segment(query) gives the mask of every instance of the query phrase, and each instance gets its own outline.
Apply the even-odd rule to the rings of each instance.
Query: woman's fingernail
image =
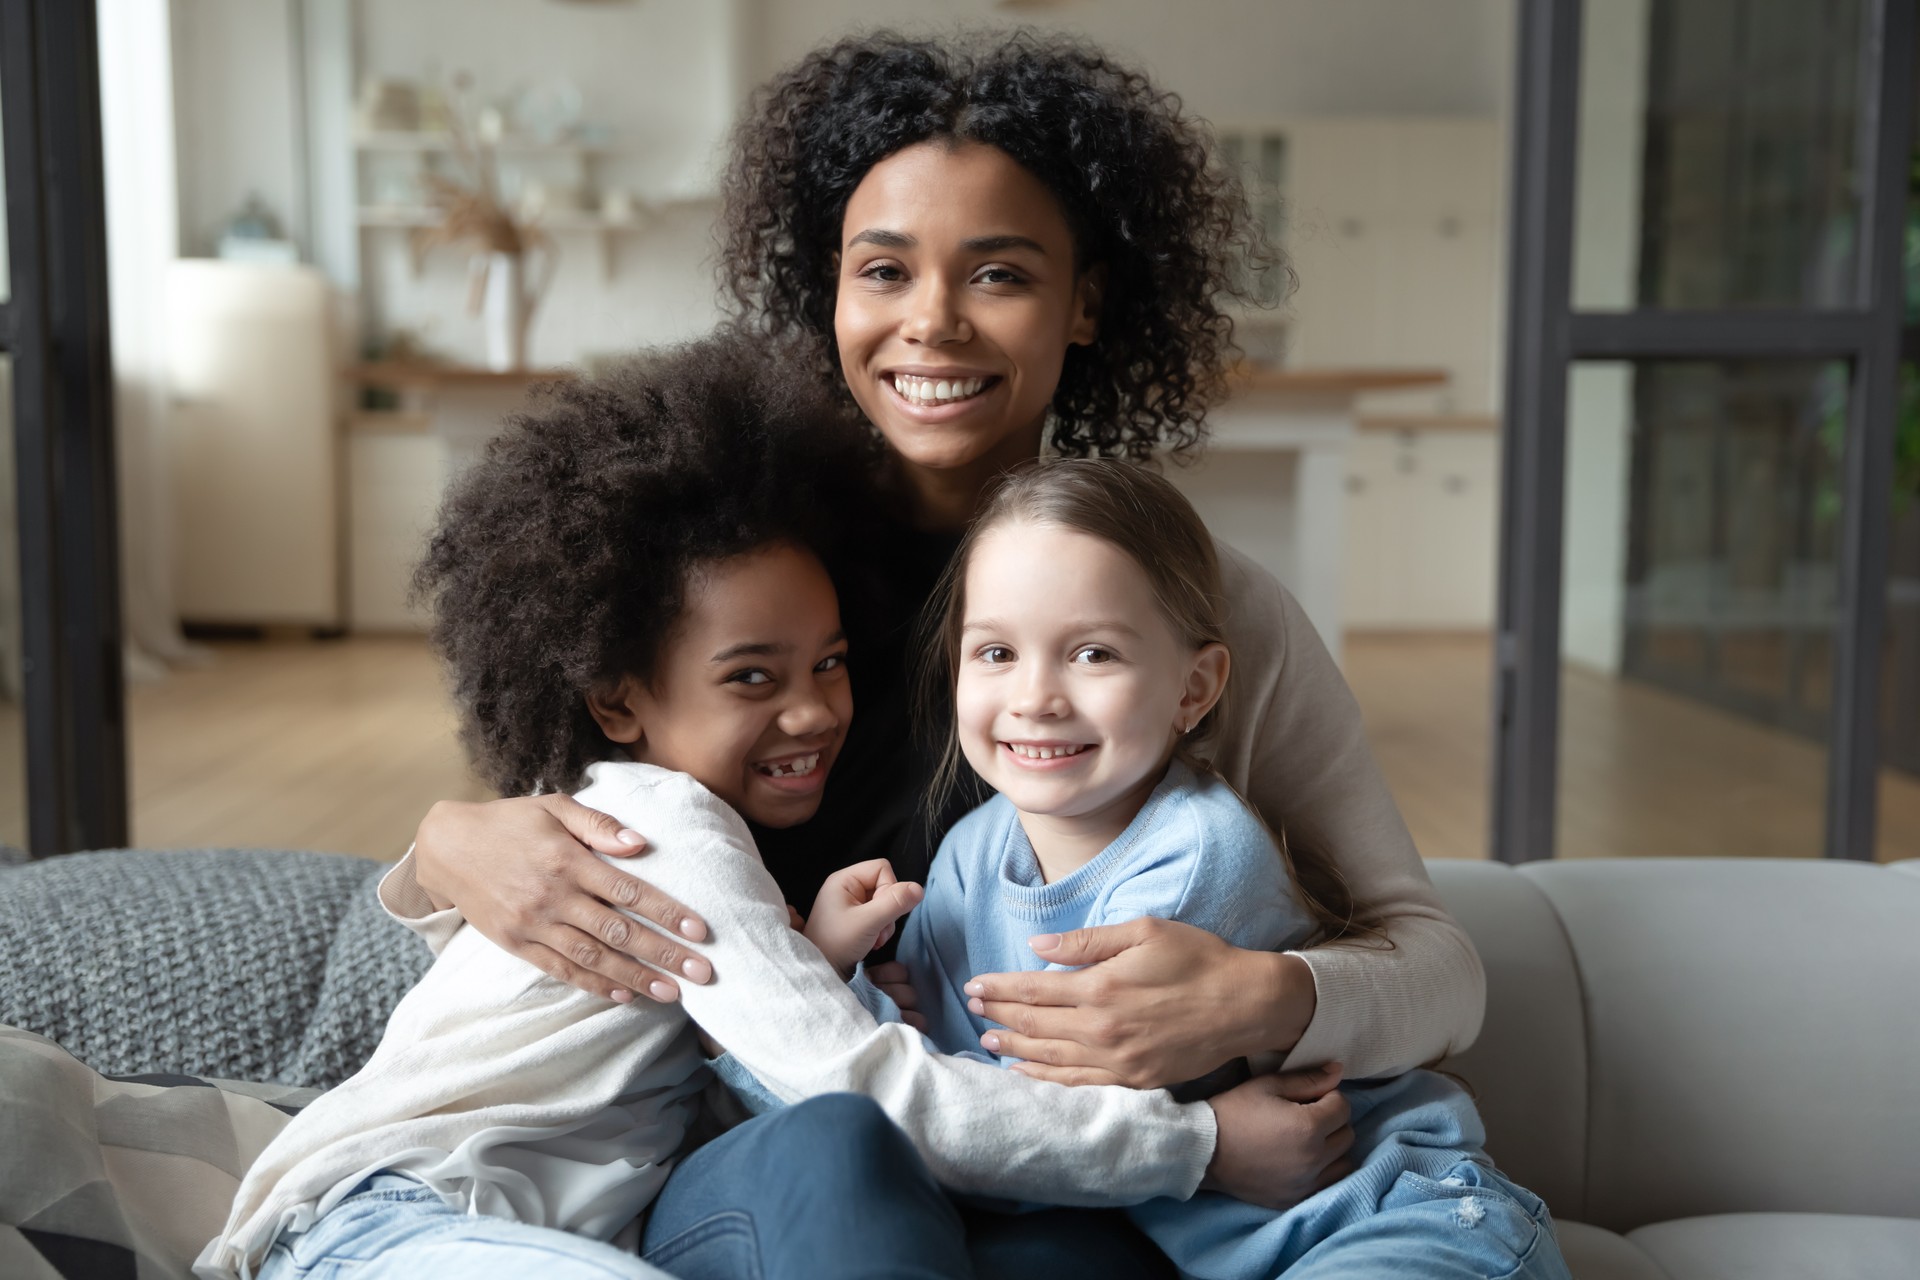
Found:
[[[673,985],[663,981],[653,981],[649,987],[649,991],[656,1000],[663,1002],[672,1002],[677,997],[677,989]]]
[[[982,1036],[981,1043],[988,1051],[998,1052],[1001,1046],[1000,1039],[996,1033],[989,1032]]]
[[[984,1002],[978,998],[971,998],[968,1002],[969,1011],[975,1014],[984,1016]]]
[[[1060,934],[1044,934],[1030,937],[1030,946],[1036,950],[1050,950],[1058,946],[1060,939]]]
[[[705,961],[690,957],[681,964],[682,972],[689,978],[697,982],[705,982],[710,975],[709,968]]]
[[[617,1003],[626,1004],[630,1003],[633,999],[633,993],[624,989],[614,989],[610,994],[610,998]]]
[[[628,846],[638,846],[644,842],[644,838],[636,831],[629,829],[622,829],[617,834],[616,839],[620,844]]]
[[[984,984],[976,980],[965,983],[963,990],[968,994],[974,996],[983,996],[987,993]]]
[[[694,941],[703,940],[706,936],[705,926],[700,922],[690,918],[682,918],[678,927],[682,935]]]

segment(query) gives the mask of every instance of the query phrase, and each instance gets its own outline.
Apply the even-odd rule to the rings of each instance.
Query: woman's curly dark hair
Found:
[[[943,40],[913,39],[886,31],[847,39],[810,53],[762,87],[735,133],[723,186],[719,272],[736,316],[772,335],[805,335],[823,380],[841,386],[834,332],[836,260],[848,198],[874,165],[903,148],[933,139],[996,146],[1031,172],[1058,198],[1074,235],[1080,265],[1103,264],[1107,272],[1097,342],[1070,348],[1052,406],[1051,443],[1061,454],[1147,457],[1158,443],[1186,451],[1203,438],[1205,409],[1219,392],[1234,346],[1224,299],[1254,300],[1254,274],[1286,268],[1250,217],[1237,175],[1214,161],[1210,135],[1173,96],[1088,45],[1022,31]]]
[[[452,485],[414,582],[415,596],[433,606],[432,640],[448,669],[465,742],[480,774],[503,794],[575,789],[587,764],[617,754],[587,710],[586,695],[629,674],[647,679],[683,606],[688,577],[702,565],[781,540],[808,546],[832,566],[840,532],[861,510],[875,450],[869,436],[762,337],[727,333],[640,357],[591,379],[551,384],[489,444],[484,457]]]

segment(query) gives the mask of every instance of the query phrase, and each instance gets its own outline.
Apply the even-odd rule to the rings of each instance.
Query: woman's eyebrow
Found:
[[[871,228],[859,232],[848,241],[848,247],[864,243],[872,244],[879,247],[904,249],[916,246],[919,242],[913,237],[901,232],[883,229]]]
[[[1038,242],[1030,238],[1018,235],[1007,234],[971,238],[962,242],[962,248],[971,252],[999,252],[1011,249],[1027,249],[1046,257],[1046,249]]]

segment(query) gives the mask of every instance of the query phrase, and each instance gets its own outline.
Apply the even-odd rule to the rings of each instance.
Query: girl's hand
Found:
[[[674,939],[701,941],[707,936],[705,923],[669,896],[595,858],[589,849],[622,857],[644,852],[645,840],[607,816],[561,794],[478,803],[438,802],[419,826],[414,849],[419,885],[438,906],[453,905],[488,939],[551,976],[590,993],[621,1002],[630,1001],[637,990],[664,1004],[679,998],[674,974],[699,984],[712,978],[711,964]],[[649,929],[620,913],[623,909],[662,925],[672,937]]]
[[[893,935],[895,921],[919,903],[925,893],[921,885],[911,882],[898,882],[887,859],[875,859],[836,871],[823,885],[802,931],[846,979],[862,959]]]
[[[1048,962],[1081,967],[1072,972],[1032,972],[981,975],[966,984],[970,1010],[1008,1028],[982,1036],[983,1048],[1024,1060],[1012,1069],[1034,1077],[1069,1084],[1122,1084],[1137,1088],[1162,1087],[1203,1076],[1235,1058],[1291,1049],[1310,1022],[1316,1005],[1312,972],[1298,956],[1241,950],[1194,926],[1147,917],[1130,922],[1032,938],[1033,951]]]
[[[896,1004],[907,1024],[923,1032],[929,1029],[928,1021],[918,1010],[918,996],[911,982],[909,969],[897,960],[884,963],[867,968],[867,977]]]
[[[1353,1164],[1345,1158],[1354,1141],[1347,1101],[1336,1089],[1342,1072],[1338,1063],[1317,1069],[1258,1077],[1209,1100],[1217,1121],[1216,1148],[1202,1188],[1220,1191],[1248,1203],[1277,1211],[1289,1208],[1351,1173]]]

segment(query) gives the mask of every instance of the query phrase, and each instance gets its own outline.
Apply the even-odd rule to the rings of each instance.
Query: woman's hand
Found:
[[[1138,1088],[1163,1087],[1202,1076],[1235,1058],[1292,1049],[1311,1020],[1316,1004],[1311,969],[1297,956],[1241,950],[1191,925],[1147,917],[1128,922],[1032,938],[1033,951],[1046,961],[1080,968],[1073,972],[1032,972],[981,975],[966,984],[970,1010],[1008,1028],[981,1037],[988,1051],[1023,1059],[1014,1071],[1067,1084],[1122,1084]]]
[[[917,882],[898,882],[887,859],[875,859],[839,870],[826,879],[806,920],[804,934],[846,979],[863,958],[893,935],[896,920],[920,902],[925,892]]]
[[[1248,1203],[1274,1210],[1285,1210],[1351,1173],[1353,1165],[1345,1158],[1354,1141],[1349,1105],[1337,1089],[1342,1070],[1337,1063],[1317,1069],[1257,1077],[1210,1100],[1217,1122],[1216,1146],[1202,1188],[1220,1191]]]
[[[434,805],[419,827],[414,848],[419,885],[438,906],[452,904],[488,939],[555,978],[601,997],[627,1003],[637,990],[664,1004],[679,998],[673,974],[699,984],[712,978],[711,964],[674,939],[701,941],[707,936],[704,922],[671,897],[595,858],[589,850],[625,857],[645,851],[644,839],[606,815],[558,794],[475,803],[443,801]],[[640,925],[620,912],[628,911],[664,926],[672,937]]]

